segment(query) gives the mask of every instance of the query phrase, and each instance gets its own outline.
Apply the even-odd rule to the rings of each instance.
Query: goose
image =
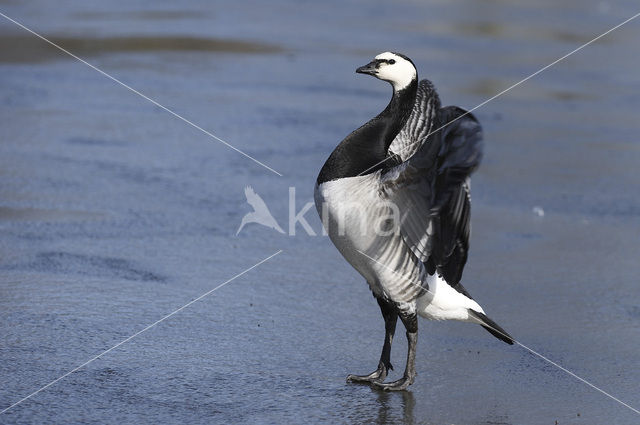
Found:
[[[368,384],[383,390],[404,390],[414,382],[418,316],[432,320],[457,320],[479,324],[497,338],[508,344],[514,344],[513,338],[490,318],[462,285],[461,279],[469,248],[470,218],[470,175],[478,166],[482,156],[482,129],[476,117],[457,106],[442,107],[433,84],[426,79],[419,81],[415,64],[401,53],[383,52],[366,65],[357,68],[356,73],[370,75],[391,84],[393,93],[389,104],[381,113],[348,135],[332,152],[319,172],[314,191],[315,204],[326,232],[343,257],[365,278],[380,308],[385,323],[385,337],[377,369],[368,375],[347,375],[347,382]],[[404,325],[408,342],[406,366],[402,378],[390,383],[384,382],[391,368],[390,353],[398,317]]]

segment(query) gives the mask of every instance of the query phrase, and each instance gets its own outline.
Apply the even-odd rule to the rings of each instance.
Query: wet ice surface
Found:
[[[366,285],[323,236],[308,236],[299,224],[295,238],[251,224],[235,237],[242,216],[250,211],[242,189],[251,184],[287,231],[289,186],[296,186],[297,211],[310,201],[316,173],[337,142],[384,107],[390,90],[383,84],[352,72],[381,50],[396,49],[411,55],[423,76],[434,81],[444,102],[470,108],[637,12],[632,2],[545,2],[524,9],[497,2],[455,3],[281,3],[174,3],[94,5],[2,2],[1,11],[67,46],[106,71],[284,174],[280,178],[81,64],[41,44],[6,20],[1,20],[0,142],[0,409],[5,408],[282,248],[284,252],[1,415],[1,423],[403,423],[439,424],[638,423],[636,414],[520,348],[506,346],[475,325],[421,321],[417,360],[418,377],[410,392],[387,394],[343,382],[348,373],[367,373],[376,366],[384,324]],[[473,179],[473,245],[463,282],[488,313],[518,340],[637,408],[640,404],[637,346],[640,338],[640,298],[637,288],[640,215],[639,142],[638,22],[632,23],[477,111],[486,133],[486,159]],[[392,359],[398,376],[404,366],[406,344],[399,326]],[[316,232],[321,228],[313,210],[305,215]]]

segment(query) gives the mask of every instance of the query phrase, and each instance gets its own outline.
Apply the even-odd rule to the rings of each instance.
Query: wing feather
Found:
[[[398,155],[402,161],[405,161],[418,151],[427,139],[429,132],[433,130],[437,111],[440,107],[440,101],[433,85],[430,81],[425,79],[420,81],[418,85],[415,102],[411,113],[406,123],[389,147],[389,155]]]
[[[432,273],[434,268],[443,274],[448,283],[455,285],[459,280],[466,260],[468,247],[470,211],[468,177],[478,166],[482,156],[482,129],[474,116],[457,107],[447,107],[439,110],[437,118],[432,125],[450,124],[432,134],[426,139],[412,142],[421,146],[406,160],[382,174],[380,190],[381,196],[397,205],[401,213],[399,229],[404,241]],[[409,128],[406,134],[419,135],[421,131]]]

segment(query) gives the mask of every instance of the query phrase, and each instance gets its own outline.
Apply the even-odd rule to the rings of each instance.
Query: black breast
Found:
[[[394,93],[389,105],[377,116],[353,132],[342,141],[331,154],[323,166],[317,179],[318,184],[337,179],[373,173],[381,169],[385,169],[398,164],[400,160],[399,158],[391,158],[387,160],[389,146],[404,125],[410,114],[415,100],[417,85],[417,77],[409,86]]]

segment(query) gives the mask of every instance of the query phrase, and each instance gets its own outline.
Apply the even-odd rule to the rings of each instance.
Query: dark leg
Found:
[[[414,313],[412,314],[400,312],[400,317],[407,331],[406,333],[408,342],[408,347],[407,362],[404,375],[401,379],[387,384],[380,382],[373,382],[372,384],[376,387],[385,390],[391,391],[404,390],[413,383],[415,376],[415,359],[417,339],[418,324],[417,323],[417,315]]]
[[[368,375],[353,375],[351,374],[347,376],[347,382],[362,383],[383,382],[387,375],[389,370],[393,368],[390,362],[390,354],[392,342],[395,331],[398,316],[396,308],[393,303],[376,298],[380,307],[385,323],[385,337],[378,367],[375,371]]]

